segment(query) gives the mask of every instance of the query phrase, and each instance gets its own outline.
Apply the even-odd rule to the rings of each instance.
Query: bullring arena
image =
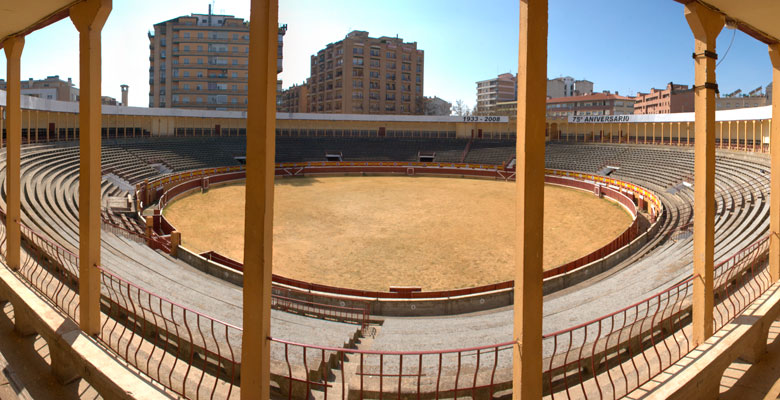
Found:
[[[440,290],[484,285],[510,280],[514,272],[514,186],[501,182],[482,180],[421,177],[382,177],[326,177],[279,180],[276,184],[274,255],[274,272],[287,277],[328,285],[381,291],[393,286],[418,286],[425,290]],[[545,246],[545,265],[548,270],[588,254],[609,243],[631,225],[633,218],[616,203],[601,200],[590,192],[549,185],[546,189]],[[183,246],[199,253],[214,251],[243,263],[244,186],[239,184],[189,196],[168,204],[162,215],[183,234]],[[469,211],[471,204],[480,206],[478,212]]]
[[[511,122],[465,123],[454,117],[409,117],[397,118],[305,115],[280,118],[276,140],[276,233],[271,333],[271,393],[277,398],[506,397],[512,382],[513,261],[514,225],[513,207],[515,138]],[[689,121],[665,121],[615,125],[548,123],[546,151],[546,241],[543,358],[545,396],[557,398],[616,398],[636,389],[690,351],[692,272],[693,153]],[[123,360],[169,390],[190,397],[239,397],[241,378],[242,269],[240,233],[246,135],[240,113],[188,111],[171,116],[164,111],[106,107],[103,141],[101,307],[103,322],[97,340]],[[73,121],[72,114],[52,111],[51,102],[29,99],[28,108],[47,117],[24,126],[21,161],[23,261],[19,277],[74,320],[78,319],[78,181],[79,167],[78,128],[50,121]],[[731,123],[722,123],[716,170],[716,327],[723,327],[768,288],[766,264],[769,199],[769,162],[762,134],[767,119],[739,120],[739,115],[718,113],[719,118],[738,122],[732,138]],[[360,261],[375,254],[374,270]],[[652,130],[652,139],[637,133]]]

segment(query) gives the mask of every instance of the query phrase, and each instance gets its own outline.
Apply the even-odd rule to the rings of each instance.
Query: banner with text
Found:
[[[634,115],[607,115],[603,116],[568,116],[568,123],[619,123],[634,122],[638,122]]]

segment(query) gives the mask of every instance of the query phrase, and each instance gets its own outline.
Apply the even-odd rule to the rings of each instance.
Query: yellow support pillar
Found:
[[[770,275],[773,282],[780,280],[780,194],[775,192],[780,186],[780,124],[772,124],[770,132],[770,155],[771,159],[770,178],[770,186],[771,190],[770,201]],[[777,82],[780,86],[780,44],[773,44],[768,46],[770,58],[773,68],[773,82]],[[780,93],[773,90],[772,97],[772,119],[780,120]],[[763,147],[763,124],[762,126],[762,149]]]
[[[544,140],[540,133],[544,122],[546,95],[548,7],[547,0],[521,0],[519,14],[519,54],[518,63],[517,138],[516,221],[517,225],[515,267],[514,310],[513,393],[514,399],[542,399],[542,323],[543,307],[542,276],[544,189]]]
[[[727,148],[730,149],[731,149],[732,140],[731,137],[731,130],[732,132],[731,125],[731,121],[728,121],[728,136],[727,134],[728,140],[728,144]],[[738,129],[738,122],[737,124],[737,131]]]
[[[753,140],[750,141],[751,151],[755,152],[756,150],[756,120],[753,120]],[[747,134],[745,134],[745,141],[747,141]],[[747,143],[745,143],[745,148],[747,151]]]
[[[79,187],[79,269],[80,321],[81,329],[91,336],[100,333],[100,272],[96,269],[100,264],[101,197],[100,199],[101,172],[101,31],[112,9],[112,0],[86,0],[70,8],[70,17],[79,33],[80,71],[80,164]]]
[[[250,15],[249,69],[251,73],[248,82],[246,186],[244,266],[242,361],[241,368],[241,399],[268,399],[270,387],[270,332],[274,179],[275,137],[275,101],[278,18],[278,0],[252,0]]]
[[[21,244],[20,223],[20,198],[21,194],[20,183],[20,158],[22,114],[20,105],[21,99],[21,83],[20,79],[21,57],[25,41],[23,37],[12,37],[5,40],[3,44],[7,60],[6,140],[7,146],[6,154],[7,206],[6,224],[7,238],[7,265],[14,270],[18,270],[20,266],[20,248]]]
[[[694,345],[700,345],[713,334],[713,308],[714,304],[713,287],[714,266],[715,180],[715,93],[717,86],[715,76],[716,57],[716,39],[726,21],[722,15],[697,2],[685,5],[685,16],[695,38],[695,157],[694,174],[695,178],[694,199],[694,274],[698,277],[694,280],[693,303],[693,323],[692,341]]]

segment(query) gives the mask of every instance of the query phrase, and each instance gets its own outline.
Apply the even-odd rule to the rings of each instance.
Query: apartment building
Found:
[[[298,113],[303,113],[308,112],[308,86],[305,82],[299,85],[294,85],[287,89],[282,91],[279,102],[277,105],[277,112]]]
[[[607,92],[600,93],[593,93],[585,95],[554,98],[547,99],[546,114],[549,117],[562,117],[578,115],[591,116],[616,115],[622,115],[633,114],[635,99]]]
[[[771,105],[771,98],[763,92],[763,87],[759,87],[745,94],[739,89],[733,92],[716,98],[716,110],[722,110],[759,107]],[[767,86],[767,90],[769,91],[772,89]]]
[[[576,80],[570,76],[566,76],[547,80],[547,98],[556,98],[576,96],[586,95],[592,93],[593,93],[593,82],[586,80]]]
[[[57,74],[53,76],[49,76],[45,79],[35,80],[31,78],[26,81],[21,81],[21,94],[25,96],[35,97],[43,99],[74,102],[79,101],[79,89],[72,83],[72,78],[68,78],[67,81],[61,79]],[[107,105],[126,105],[126,103],[121,103],[115,98],[108,96],[101,96],[101,103]],[[5,91],[8,83],[3,79],[0,79],[0,90]],[[126,93],[127,85],[122,85],[123,93]]]
[[[637,93],[636,100],[634,107],[634,114],[663,114],[694,111],[694,90],[686,85],[676,84],[669,82],[665,89],[660,89],[652,88],[650,93]]]
[[[43,99],[63,101],[79,101],[79,89],[74,86],[71,78],[64,80],[60,79],[58,74],[53,76],[49,76],[45,79],[35,80],[32,78],[26,81],[21,81],[21,94],[25,96],[37,97]],[[0,78],[0,90],[6,90],[7,82]]]
[[[373,114],[423,114],[424,52],[417,48],[417,42],[405,42],[399,37],[387,37],[371,38],[366,31],[352,31],[342,40],[328,45],[311,57],[311,73],[308,82],[308,112],[318,113]]]
[[[247,98],[249,39],[249,22],[231,15],[212,14],[209,6],[209,13],[178,17],[154,25],[154,31],[150,32],[149,107],[163,107],[222,110],[241,110],[246,108]],[[283,36],[286,32],[286,25],[281,25],[278,33],[277,73],[282,71]]]
[[[499,74],[496,78],[476,82],[477,90],[477,103],[474,112],[480,115],[495,115],[497,103],[513,101],[517,100],[517,82],[516,75],[509,73]]]

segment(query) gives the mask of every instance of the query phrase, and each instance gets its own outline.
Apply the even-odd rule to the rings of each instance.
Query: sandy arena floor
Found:
[[[292,278],[330,285],[383,291],[395,285],[423,286],[423,290],[449,289],[493,283],[512,279],[514,263],[515,217],[515,185],[511,183],[473,179],[381,176],[377,177],[346,177],[277,179],[275,190],[274,273]],[[587,192],[547,185],[545,191],[545,217],[544,260],[545,268],[555,267],[599,248],[624,231],[631,223],[631,216],[615,203],[599,199]],[[214,250],[241,262],[243,255],[244,185],[230,185],[180,199],[169,205],[164,212],[167,219],[182,232],[183,246],[198,252]]]

